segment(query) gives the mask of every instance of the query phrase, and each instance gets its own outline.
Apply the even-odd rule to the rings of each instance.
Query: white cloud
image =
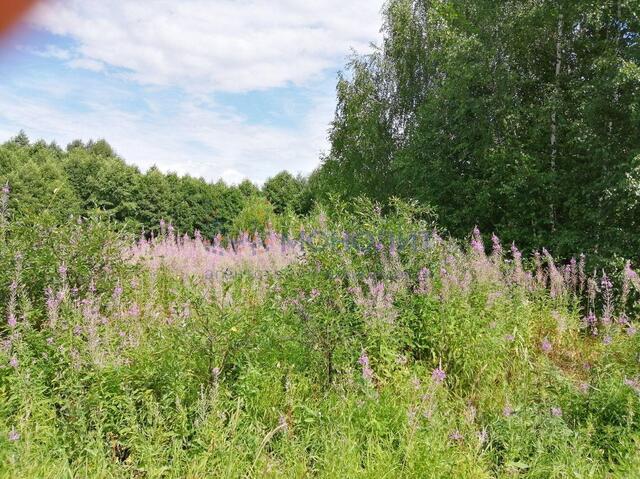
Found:
[[[247,176],[234,169],[225,169],[220,176],[223,181],[228,184],[232,184],[236,185],[243,181]]]
[[[29,52],[45,58],[52,58],[60,60],[68,60],[72,57],[71,52],[68,50],[58,47],[54,45],[47,45],[41,50],[27,49],[25,50]]]
[[[44,74],[36,80],[27,74],[14,85],[29,83],[33,96],[21,88],[0,84],[0,134],[6,138],[22,128],[33,138],[55,139],[61,146],[77,138],[106,138],[125,159],[145,169],[155,164],[163,170],[235,182],[248,178],[260,182],[281,170],[308,173],[319,163],[319,154],[328,147],[326,133],[336,103],[332,92],[317,87],[341,67],[351,49],[368,50],[369,43],[378,40],[382,0],[52,0],[40,3],[30,20],[36,27],[66,39],[58,46],[44,45],[31,53],[56,59],[71,68],[90,70],[92,74],[48,78]],[[220,104],[212,100],[220,92],[241,93],[294,85],[298,99],[309,101],[304,117],[297,125],[279,127],[259,122],[261,113],[266,118],[271,112],[252,111],[252,122],[231,104]]]
[[[84,69],[96,72],[104,71],[105,67],[103,63],[89,58],[78,58],[71,60],[67,63],[70,67],[75,68]]]
[[[341,65],[350,48],[365,49],[378,35],[382,0],[179,0],[58,0],[42,3],[33,16],[35,24],[55,34],[71,37],[77,42],[75,54],[90,68],[103,64],[122,69],[131,78],[143,84],[179,86],[192,91],[218,91],[239,92],[264,89],[291,84],[302,85],[328,69]]]
[[[0,128],[0,141],[7,139],[23,128],[32,139],[43,138],[48,141],[54,141],[63,146],[77,138],[106,138],[120,155],[136,164],[144,170],[156,164],[164,172],[173,171],[215,181],[221,178],[234,184],[245,178],[260,182],[284,169],[294,172],[308,173],[316,166],[319,154],[326,146],[324,131],[334,104],[322,98],[311,99],[312,107],[302,124],[296,129],[250,124],[239,114],[191,99],[183,104],[171,115],[161,112],[152,115],[118,110],[107,97],[100,103],[85,103],[82,111],[59,109],[55,103],[41,99],[35,99],[0,87],[0,125],[12,125],[14,129]]]

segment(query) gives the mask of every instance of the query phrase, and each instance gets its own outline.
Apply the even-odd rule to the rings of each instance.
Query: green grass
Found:
[[[65,279],[50,277],[53,290],[65,290],[55,327],[48,326],[47,309],[28,297],[28,284],[18,287],[18,326],[4,327],[0,374],[0,477],[201,478],[205,477],[430,478],[635,478],[640,470],[640,395],[631,382],[638,377],[639,337],[617,321],[624,308],[631,317],[632,305],[618,306],[611,324],[600,324],[597,337],[583,327],[584,299],[566,283],[562,293],[553,297],[545,285],[517,276],[515,262],[434,239],[426,246],[416,245],[393,252],[372,248],[363,253],[335,242],[317,243],[298,260],[279,270],[241,263],[226,281],[164,268],[114,266],[95,274],[103,279],[95,294],[83,286],[75,297]],[[338,234],[345,224],[371,233],[411,233],[425,227],[398,214],[385,218],[371,213],[331,219],[325,228]],[[419,270],[428,269],[428,284],[419,292]],[[447,375],[441,384],[431,374],[439,366]],[[373,377],[363,375],[362,357],[366,356]],[[75,265],[70,259],[68,276],[73,282]],[[114,284],[122,286],[122,294],[114,294]],[[189,252],[176,248],[177,259]],[[541,347],[545,340],[552,345],[548,352]],[[8,267],[2,278],[14,277]]]

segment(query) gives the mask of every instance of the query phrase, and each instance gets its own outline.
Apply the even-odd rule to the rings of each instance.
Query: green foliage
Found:
[[[286,171],[282,171],[273,177],[268,179],[263,186],[262,191],[266,198],[273,206],[276,213],[281,214],[289,209],[297,213],[302,213],[308,210],[304,195],[306,187],[306,179],[300,176],[295,177]]]
[[[245,179],[238,185],[238,189],[246,199],[251,197],[260,195],[260,189],[253,183],[249,179]]]
[[[47,302],[52,296],[44,293],[49,287],[56,288],[64,284],[77,284],[74,295],[85,293],[92,287],[101,292],[112,291],[120,275],[131,268],[126,265],[123,250],[126,243],[124,234],[115,232],[113,226],[96,218],[84,220],[73,217],[62,223],[51,213],[47,211],[24,220],[13,220],[0,226],[0,309],[7,318],[7,306],[11,293],[7,286],[15,282],[20,286],[17,292],[26,319],[34,325],[40,325],[46,320]],[[67,288],[65,295],[72,292]]]
[[[267,199],[260,197],[248,198],[242,209],[233,221],[230,231],[232,237],[237,237],[244,233],[252,234],[256,232],[262,234],[266,231],[274,229],[278,226],[278,219],[275,213],[274,208]]]
[[[465,248],[434,235],[431,211],[395,199],[385,215],[372,200],[360,199],[348,204],[338,202],[328,211],[319,210],[304,223],[308,235],[301,258],[281,270],[268,269],[280,253],[277,247],[251,267],[240,261],[224,277],[183,275],[161,263],[152,269],[148,250],[137,265],[127,264],[130,239],[113,235],[111,227],[97,220],[56,225],[41,217],[36,235],[23,223],[4,223],[0,255],[0,305],[17,313],[17,325],[2,325],[3,345],[0,354],[0,474],[4,477],[420,477],[463,478],[634,477],[639,463],[637,445],[640,438],[640,378],[637,374],[638,335],[630,335],[624,323],[598,323],[611,342],[582,328],[579,298],[570,293],[552,294],[499,252],[487,257],[480,248]],[[189,264],[199,243],[177,245],[158,254],[178,254]],[[246,204],[245,211],[270,210],[265,199]],[[41,294],[46,286],[55,292],[55,311]],[[10,283],[16,281],[17,301],[12,304]],[[552,342],[552,350],[540,349],[543,339]],[[13,253],[16,249],[25,252],[18,265]]]
[[[640,149],[639,92],[640,30],[637,0],[593,2],[568,1],[552,6],[539,1],[495,2],[392,0],[384,6],[383,43],[373,54],[353,57],[337,86],[338,106],[331,133],[332,148],[318,173],[321,195],[331,191],[349,199],[364,194],[382,201],[394,195],[417,199],[436,208],[443,226],[460,238],[476,225],[528,250],[545,246],[564,258],[582,251],[601,257],[638,256],[636,164]]]
[[[16,218],[28,219],[46,211],[62,223],[70,215],[91,216],[102,215],[120,223],[128,224],[134,230],[158,234],[161,221],[172,223],[179,232],[193,234],[198,231],[210,238],[219,233],[228,233],[234,220],[248,198],[261,195],[260,190],[248,180],[237,187],[218,182],[214,184],[188,176],[162,173],[154,166],[145,173],[125,163],[105,140],[84,142],[76,140],[68,145],[65,152],[54,144],[48,145],[42,141],[31,144],[26,134],[22,133],[0,147],[0,182],[11,186],[10,214]],[[304,180],[296,179],[294,184],[302,185]],[[296,208],[300,209],[300,200],[296,198]]]
[[[0,477],[376,477],[493,478],[636,477],[640,466],[640,393],[638,321],[640,281],[629,265],[615,287],[602,273],[585,279],[583,264],[556,265],[550,256],[535,259],[532,271],[517,250],[504,252],[497,237],[488,256],[480,232],[474,231],[470,247],[437,235],[436,220],[460,238],[476,224],[526,248],[548,245],[561,257],[589,250],[602,260],[637,254],[640,198],[639,1],[512,2],[443,0],[390,0],[384,5],[383,44],[371,55],[353,57],[337,86],[338,107],[330,135],[332,150],[308,180],[282,171],[259,188],[245,180],[238,187],[128,166],[106,141],[74,141],[65,148],[29,139],[23,131],[0,148],[0,212],[0,435]],[[141,230],[159,240],[133,242]],[[219,231],[230,242],[208,242]],[[291,235],[265,234],[275,228]]]

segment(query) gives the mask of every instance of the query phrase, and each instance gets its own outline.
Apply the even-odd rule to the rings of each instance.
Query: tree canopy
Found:
[[[55,144],[49,145],[42,141],[32,143],[24,132],[20,132],[17,136],[0,146],[0,183],[9,185],[11,190],[9,208],[10,214],[24,218],[36,217],[38,212],[47,211],[61,223],[71,216],[100,214],[116,221],[129,224],[136,230],[152,233],[159,231],[161,221],[172,223],[177,231],[193,235],[196,230],[211,238],[218,233],[229,234],[235,219],[254,195],[261,195],[260,189],[247,180],[238,186],[229,186],[223,182],[211,183],[203,179],[162,173],[156,166],[143,173],[120,158],[105,140],[83,142],[79,140],[71,142],[64,151]]]
[[[370,55],[354,56],[337,83],[338,104],[330,135],[331,149],[317,175],[323,193],[334,192],[348,198],[363,194],[382,201],[394,196],[415,198],[436,208],[442,225],[456,236],[466,235],[475,225],[527,247],[551,246],[560,255],[607,250],[611,254],[635,254],[639,251],[638,166],[640,159],[640,1],[607,0],[602,2],[521,0],[517,1],[391,0],[384,6],[383,43]]]

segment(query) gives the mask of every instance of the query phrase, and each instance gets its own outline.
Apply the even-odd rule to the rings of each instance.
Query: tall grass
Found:
[[[495,236],[489,246],[477,230],[465,246],[441,238],[405,204],[384,218],[376,208],[363,202],[353,214],[342,212],[313,217],[295,240],[274,234],[265,238],[245,236],[223,247],[221,239],[183,238],[168,230],[153,240],[124,241],[91,222],[51,227],[47,237],[28,239],[19,226],[4,222],[0,257],[4,322],[0,363],[0,477],[16,477],[456,477],[636,477],[640,468],[640,355],[635,303],[639,281],[629,264],[617,283],[601,272],[588,277],[581,259],[559,266],[545,251],[525,261],[517,248],[505,248]],[[35,274],[43,281],[37,289],[31,285]]]

